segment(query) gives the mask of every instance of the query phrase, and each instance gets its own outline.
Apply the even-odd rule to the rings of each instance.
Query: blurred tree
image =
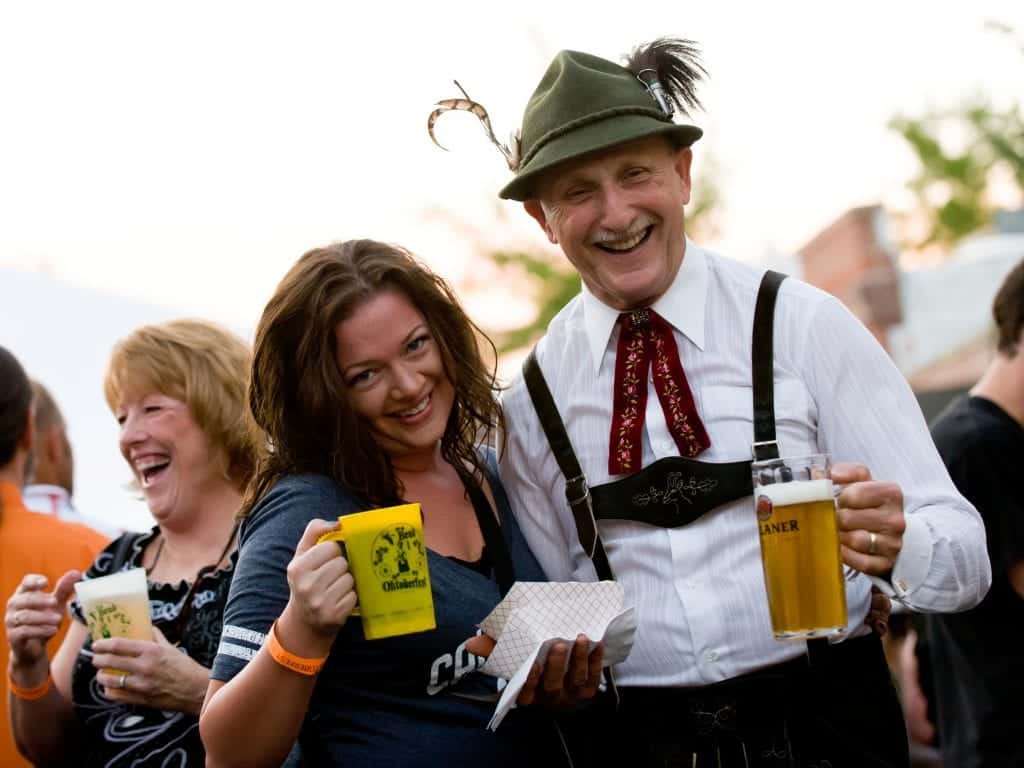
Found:
[[[514,270],[526,275],[533,287],[537,309],[536,317],[528,324],[510,331],[494,334],[499,353],[521,348],[530,344],[543,335],[550,321],[565,304],[580,291],[580,279],[578,273],[569,265],[561,254],[553,255],[544,252],[512,251],[488,251],[487,256],[503,269]],[[717,183],[718,169],[713,156],[707,154],[703,160],[704,171],[694,178],[691,200],[686,209],[686,229],[689,236],[698,240],[710,239],[718,233],[717,217],[723,200]]]
[[[921,164],[921,171],[909,184],[922,208],[929,215],[929,230],[917,247],[935,244],[949,246],[964,236],[989,225],[995,210],[989,194],[994,171],[1006,171],[1020,194],[1024,195],[1024,115],[1018,102],[1001,111],[981,97],[950,111],[930,113],[922,117],[896,116],[889,124],[909,143]],[[1013,29],[996,21],[986,26],[996,32],[1013,38],[1023,54],[1024,48]],[[951,149],[941,139],[951,127],[963,135],[962,147]]]

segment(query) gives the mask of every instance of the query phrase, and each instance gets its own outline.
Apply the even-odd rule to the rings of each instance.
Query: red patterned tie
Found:
[[[679,358],[678,350],[671,328],[665,320],[648,308],[620,315],[620,330],[616,358],[613,413],[610,438],[609,475],[632,473],[641,468],[641,442],[647,398],[647,367],[652,364],[652,378],[670,431],[682,457],[693,457],[710,446],[709,438],[699,416]]]

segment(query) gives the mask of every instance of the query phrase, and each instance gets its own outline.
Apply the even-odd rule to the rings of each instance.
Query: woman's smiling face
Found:
[[[445,371],[440,348],[422,314],[403,293],[394,290],[384,290],[365,301],[335,327],[335,358],[354,410],[367,424],[381,448],[393,458],[435,451],[444,433],[454,401],[454,388]]]
[[[130,466],[150,511],[159,524],[187,522],[188,516],[199,509],[204,492],[215,483],[222,482],[220,475],[223,462],[218,460],[210,440],[193,418],[186,403],[173,397],[155,392],[124,398],[114,412],[120,427],[119,447],[123,456]]]

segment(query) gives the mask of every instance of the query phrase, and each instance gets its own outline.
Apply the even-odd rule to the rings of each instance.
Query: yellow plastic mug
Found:
[[[338,519],[340,530],[327,533],[317,541],[344,541],[347,560],[354,579],[358,600],[358,614],[361,618],[365,638],[369,640],[435,629],[436,624],[420,508],[420,504],[408,504],[345,515]]]

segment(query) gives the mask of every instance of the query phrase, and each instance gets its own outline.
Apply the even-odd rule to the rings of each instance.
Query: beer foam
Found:
[[[806,481],[796,481],[758,486],[755,491],[755,497],[765,496],[770,500],[773,506],[779,506],[797,504],[833,498],[833,488],[831,479],[819,479]]]
[[[123,596],[127,594],[135,594],[149,597],[146,572],[143,568],[132,568],[109,575],[80,581],[74,584],[76,596],[81,603],[100,599],[109,600],[111,595]]]

